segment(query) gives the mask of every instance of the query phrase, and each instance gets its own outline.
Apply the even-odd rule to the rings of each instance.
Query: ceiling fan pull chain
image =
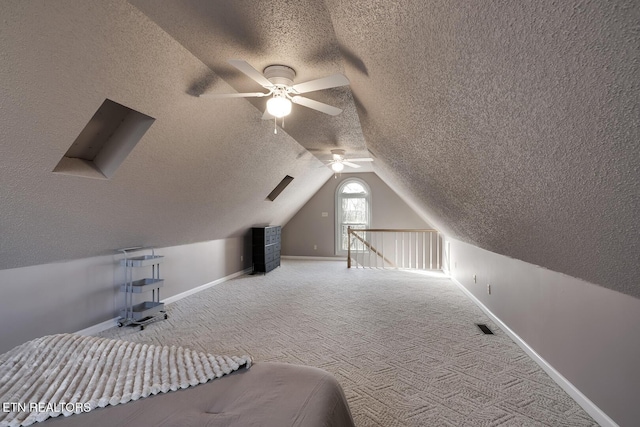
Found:
[[[284,124],[285,120],[284,115],[282,118],[282,128],[284,129],[285,128]]]
[[[274,134],[277,134],[277,118],[274,117]]]

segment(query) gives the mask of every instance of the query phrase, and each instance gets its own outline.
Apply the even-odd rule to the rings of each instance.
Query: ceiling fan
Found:
[[[331,151],[333,159],[328,163],[332,170],[337,173],[342,171],[346,165],[347,166],[353,168],[360,168],[361,166],[355,163],[364,162],[371,162],[374,160],[371,158],[355,158],[345,159],[345,150],[341,149],[333,149]]]
[[[212,93],[199,95],[202,97],[221,98],[272,97],[267,102],[267,108],[262,119],[283,118],[291,112],[292,102],[333,116],[340,114],[342,109],[298,95],[305,93],[342,86],[348,85],[349,81],[343,74],[334,74],[326,77],[293,85],[293,80],[296,74],[293,68],[283,65],[269,65],[261,73],[244,60],[229,60],[228,62],[249,77],[265,88],[268,92],[235,93],[221,94]]]

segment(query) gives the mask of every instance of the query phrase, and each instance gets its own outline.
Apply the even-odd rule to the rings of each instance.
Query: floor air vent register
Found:
[[[493,332],[484,324],[477,324],[478,328],[485,334],[489,335],[493,335]]]

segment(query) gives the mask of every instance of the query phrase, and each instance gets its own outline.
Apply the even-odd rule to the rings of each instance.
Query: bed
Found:
[[[343,391],[336,379],[328,372],[314,367],[272,362],[258,362],[244,366],[240,365],[228,372],[200,384],[189,385],[182,389],[161,391],[143,396],[122,398],[126,403],[109,403],[95,407],[96,399],[92,400],[95,409],[66,416],[60,415],[33,425],[45,427],[59,426],[64,427],[82,426],[101,427],[121,425],[136,426],[240,426],[244,427],[255,426],[275,427],[300,426],[353,427],[354,423]],[[59,400],[66,392],[61,392],[54,401],[74,402],[72,399]],[[79,397],[76,402],[89,401],[87,397]],[[9,399],[8,394],[0,395],[3,400]],[[81,391],[70,393],[78,396],[83,395]],[[0,420],[0,425],[12,425],[4,421]],[[100,374],[92,373],[91,376],[97,378]],[[60,373],[57,385],[64,374]],[[73,350],[74,358],[79,351]],[[86,383],[90,380],[78,380]],[[118,399],[124,394],[120,393]]]
[[[210,382],[195,387],[148,397],[137,401],[111,407],[99,408],[87,413],[64,417],[51,418],[40,425],[47,427],[59,426],[64,427],[110,427],[118,425],[141,426],[178,426],[182,427],[201,426],[255,426],[272,427],[301,426],[349,427],[354,425],[343,391],[333,376],[323,370],[311,367],[279,363],[255,363],[247,370],[240,370]]]

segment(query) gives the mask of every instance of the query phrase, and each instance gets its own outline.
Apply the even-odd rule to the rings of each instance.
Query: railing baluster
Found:
[[[376,232],[376,248],[379,248],[380,244],[380,242],[379,242],[381,234],[378,232]],[[380,255],[376,256],[376,268],[379,268],[378,261],[379,256]],[[380,251],[380,249],[377,250]],[[379,252],[378,252],[379,254],[381,253]]]
[[[398,266],[398,247],[397,230],[394,234],[394,242],[395,246],[394,255],[394,262],[397,270]]]
[[[406,232],[403,232],[403,268],[406,269],[406,255],[405,257],[406,251]]]
[[[411,236],[412,236],[411,232],[408,232],[408,254],[409,270],[411,267],[411,260],[412,256],[411,251]]]
[[[363,248],[362,246],[363,254],[363,268],[366,268],[368,265],[367,260],[368,262],[369,257],[369,253],[365,252],[367,251],[366,244],[365,246],[363,242]],[[368,241],[368,234],[367,232],[363,232],[364,237],[365,236],[364,240],[367,241]]]
[[[361,263],[359,259],[360,251],[360,244],[359,240],[356,240],[355,244],[356,256],[356,264],[360,269],[360,263]],[[357,231],[356,234],[357,236]]]
[[[355,254],[355,258],[356,268],[359,268],[359,260],[358,262],[359,249],[358,240],[356,239],[354,243],[355,244],[354,248]],[[354,232],[354,238],[357,234],[357,232]]]
[[[371,250],[369,247],[367,260],[368,264],[368,266],[370,269],[372,264],[371,261]],[[367,232],[367,239],[364,240],[370,242],[371,240],[371,232]]]
[[[358,268],[357,255],[357,247],[355,247],[351,248],[351,246],[350,247],[352,253],[352,257],[354,260],[355,264],[355,268]],[[354,238],[354,242],[356,242],[357,241],[355,233],[351,233],[351,236],[352,234]],[[349,245],[352,245],[351,244],[351,242],[349,240]]]
[[[414,268],[417,269],[419,268],[418,258],[419,256],[418,245],[418,241],[419,237],[417,232],[412,232],[415,246],[414,249],[414,255],[413,259],[414,263]]]
[[[358,252],[360,256],[360,260],[359,264],[364,268],[364,264],[363,263],[364,261],[361,249],[362,249],[362,245],[360,241],[358,241],[357,244]]]
[[[360,254],[360,265],[363,269],[364,267],[363,248],[362,242],[358,241],[360,242],[357,242],[359,254]],[[362,237],[364,238],[364,231],[361,236]]]
[[[429,233],[429,237],[430,243],[429,252],[430,270],[434,269],[433,268],[433,235],[431,231]]]
[[[367,267],[371,268],[371,251],[367,251],[367,259],[366,264],[367,262]],[[371,239],[371,234],[370,232],[366,232],[365,235],[368,237],[364,240],[370,243]],[[363,252],[365,249],[366,248],[362,248]]]
[[[361,254],[362,264],[361,262],[363,269],[366,267],[365,260],[365,247],[363,243],[361,242],[360,241],[361,246],[362,256]],[[366,232],[363,231],[362,234],[363,240],[364,238],[366,242]]]
[[[404,231],[402,234],[402,267],[403,269],[406,268],[405,261],[405,244],[406,246],[405,238],[406,234]]]
[[[382,249],[381,247],[382,255],[382,269],[385,269],[385,254],[384,256],[385,239],[384,232],[381,232],[382,242]]]
[[[364,248],[362,249],[367,251],[367,267],[370,268],[371,268],[371,248],[366,249]],[[371,243],[371,234],[373,234],[369,231],[368,231],[365,233],[367,237],[365,240],[370,243]]]
[[[380,237],[380,233],[376,232],[376,246],[375,246],[376,248],[381,245],[380,244],[378,241]],[[381,257],[376,257],[376,268],[378,268],[378,258],[380,258]]]
[[[440,256],[440,238],[439,233],[436,234],[437,244],[436,248],[437,254],[437,269],[441,269]]]
[[[378,233],[373,231],[372,236],[373,247],[376,248],[378,247],[377,243],[378,237]],[[375,267],[377,270],[378,266],[378,256],[374,256],[374,261]]]
[[[359,245],[361,245],[359,249],[361,250],[361,262],[362,268],[365,268],[365,258],[364,260],[365,252],[364,254],[365,247],[363,243],[359,241]],[[364,231],[362,231],[362,238],[365,239],[366,235]]]
[[[422,269],[425,270],[427,269],[426,261],[427,261],[425,252],[426,246],[426,237],[424,231],[423,232],[419,234],[422,234]]]
[[[414,232],[415,238],[415,268],[418,269],[419,269],[419,236],[418,232]]]
[[[412,265],[410,265],[410,268],[418,268],[417,259],[418,254],[417,251],[417,246],[415,247],[413,251],[413,256],[411,257],[411,261]],[[415,232],[411,232],[412,238],[413,241],[416,242],[416,246],[417,244],[417,235]],[[415,264],[414,262],[415,259]]]
[[[410,269],[413,268],[413,261],[415,257],[415,252],[413,249],[413,241],[415,237],[415,233],[414,232],[410,232],[409,235],[410,235],[409,242],[410,248],[409,267]]]

